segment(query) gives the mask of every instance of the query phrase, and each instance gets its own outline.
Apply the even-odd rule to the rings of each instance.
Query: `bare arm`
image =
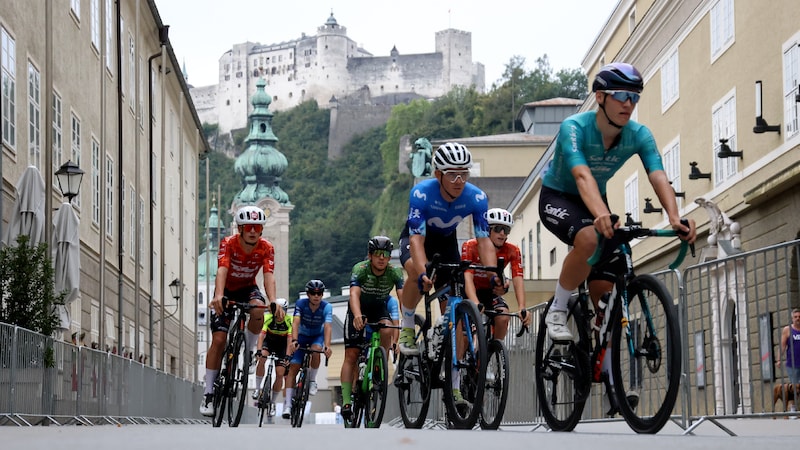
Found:
[[[353,325],[357,330],[361,330],[363,327],[363,321],[361,307],[360,302],[361,290],[360,286],[351,286],[349,293],[349,304],[350,310],[353,315]]]
[[[610,212],[603,199],[596,181],[587,165],[580,165],[573,168],[571,172],[576,182],[581,198],[588,209],[595,218],[594,227],[607,238],[613,238],[613,225],[610,220]]]
[[[526,310],[526,305],[523,276],[512,277],[512,283],[514,288],[514,292],[518,305],[518,311],[521,312]],[[525,317],[523,318],[520,316],[523,320],[523,325],[529,325],[531,319],[531,315],[526,313]]]
[[[228,272],[228,268],[223,266],[218,268],[217,273],[215,280],[215,289],[214,296],[212,300],[209,305],[215,312],[218,315],[222,314],[223,310],[222,299],[224,295],[224,290],[226,282]]]

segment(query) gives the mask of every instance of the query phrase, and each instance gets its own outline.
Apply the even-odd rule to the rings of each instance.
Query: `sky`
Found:
[[[319,26],[323,25],[332,12],[339,25],[347,28],[347,35],[366,50],[376,56],[388,56],[394,45],[401,54],[434,53],[435,32],[451,28],[472,32],[473,61],[483,63],[486,71],[486,90],[501,77],[509,60],[516,55],[525,58],[527,70],[533,70],[537,58],[546,54],[554,71],[580,68],[584,57],[617,5],[618,0],[534,0],[494,3],[486,0],[403,0],[396,2],[355,0],[155,0],[163,23],[170,26],[169,38],[178,60],[186,69],[189,84],[199,87],[218,83],[218,59],[234,45],[248,41],[268,45],[300,38],[302,33],[312,37]]]

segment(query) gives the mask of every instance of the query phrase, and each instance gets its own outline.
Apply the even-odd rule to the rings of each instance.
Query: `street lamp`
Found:
[[[169,285],[170,291],[172,296],[175,301],[175,306],[177,308],[164,319],[174,316],[178,309],[182,291],[182,284],[180,280],[176,277]]]
[[[62,195],[66,197],[70,203],[74,197],[78,195],[84,171],[79,168],[79,166],[71,161],[66,161],[55,173]]]

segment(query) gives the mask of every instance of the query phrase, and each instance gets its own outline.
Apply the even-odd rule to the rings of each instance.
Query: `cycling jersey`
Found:
[[[603,141],[603,137],[596,123],[596,110],[570,116],[561,123],[553,158],[543,178],[543,186],[562,192],[580,195],[572,171],[576,166],[588,166],[597,184],[601,194],[605,195],[607,182],[633,154],[639,156],[647,173],[659,170],[664,170],[662,160],[651,131],[646,126],[630,120],[621,130],[620,134],[610,148],[606,151]]]
[[[505,267],[510,267],[511,273],[511,278],[523,276],[524,268],[520,250],[516,245],[506,242],[500,248],[496,248],[496,252],[497,258],[504,258]],[[472,264],[481,265],[480,257],[478,251],[478,243],[476,239],[470,239],[462,245],[461,259],[472,261]],[[493,272],[469,270],[474,274],[473,278],[476,289],[492,289],[491,278],[495,275]]]
[[[371,304],[387,302],[392,289],[402,289],[404,282],[402,271],[400,269],[389,264],[383,274],[379,275],[375,275],[372,270],[370,260],[365,260],[354,265],[352,270],[350,284],[351,287],[358,287],[361,289],[360,302],[363,308],[369,308]]]
[[[332,322],[332,305],[322,299],[315,312],[311,310],[310,303],[306,297],[296,302],[293,317],[300,317],[300,323],[298,331],[298,335],[313,336],[320,336],[323,334],[324,324]]]
[[[428,179],[419,183],[411,189],[406,232],[411,235],[426,235],[429,231],[437,234],[446,236],[454,233],[458,225],[468,216],[472,216],[474,232],[476,237],[489,237],[489,229],[485,214],[488,208],[488,198],[482,190],[470,183],[466,183],[463,191],[459,197],[452,201],[448,201],[443,198],[440,191],[440,185],[438,179]]]
[[[220,244],[218,255],[218,267],[224,267],[228,269],[225,288],[231,291],[236,291],[247,287],[256,285],[256,277],[260,269],[265,273],[274,272],[274,246],[267,240],[261,237],[251,252],[247,254],[242,247],[239,239],[239,235],[235,234],[224,238]]]
[[[292,327],[292,316],[285,314],[283,322],[275,321],[273,313],[267,312],[264,318],[264,324],[262,330],[262,334],[267,334],[271,335],[284,336],[291,335]]]

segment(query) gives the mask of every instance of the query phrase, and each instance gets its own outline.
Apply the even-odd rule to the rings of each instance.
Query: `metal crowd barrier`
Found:
[[[159,371],[128,358],[59,341],[22,328],[0,323],[0,425],[81,424],[86,425],[128,423],[201,423],[205,421],[199,414],[198,409],[202,391],[202,386]]]

